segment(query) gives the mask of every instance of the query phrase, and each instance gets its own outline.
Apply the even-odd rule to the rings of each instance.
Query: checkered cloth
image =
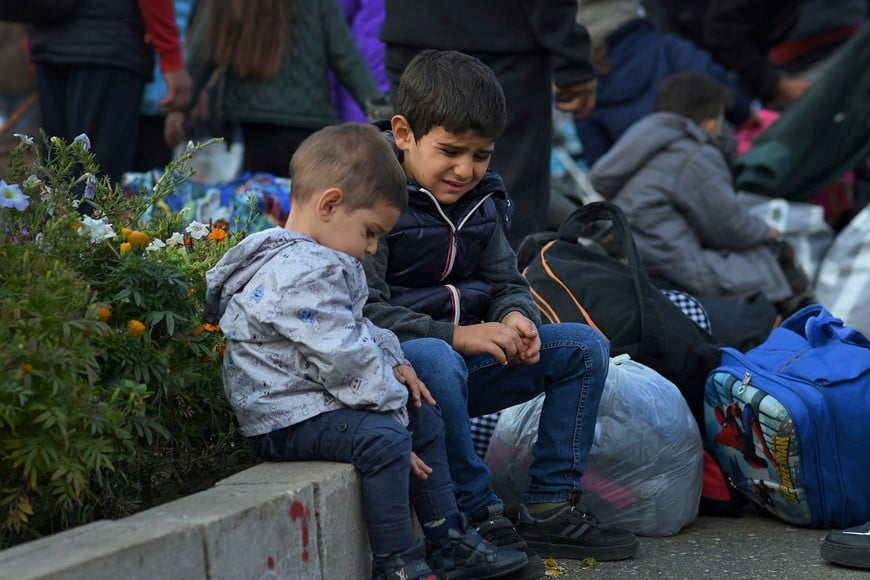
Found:
[[[500,411],[495,413],[478,417],[471,418],[470,423],[472,441],[476,452],[481,458],[485,457],[486,452],[491,438],[493,434],[499,417],[501,413]]]
[[[673,290],[661,289],[660,291],[670,300],[694,322],[707,333],[711,333],[711,326],[708,314],[702,304],[696,299],[690,295],[680,291]]]

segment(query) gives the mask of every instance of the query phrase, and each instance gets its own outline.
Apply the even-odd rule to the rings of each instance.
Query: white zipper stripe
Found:
[[[456,326],[458,326],[460,321],[460,306],[461,294],[458,288],[450,284],[443,285],[450,294],[453,313],[451,322]]]

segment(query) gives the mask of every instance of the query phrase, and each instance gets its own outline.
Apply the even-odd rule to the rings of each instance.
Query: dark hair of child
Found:
[[[717,118],[733,103],[733,97],[731,91],[724,85],[709,75],[693,71],[683,71],[670,76],[662,82],[656,94],[655,109],[659,112],[670,112],[684,116],[699,124],[704,121]]]
[[[493,71],[477,58],[456,51],[427,49],[421,52],[408,64],[401,78],[397,96],[396,113],[405,117],[417,141],[435,127],[441,126],[448,132],[460,135],[472,131],[480,137],[497,138],[503,133],[506,121],[506,105],[503,91]]]

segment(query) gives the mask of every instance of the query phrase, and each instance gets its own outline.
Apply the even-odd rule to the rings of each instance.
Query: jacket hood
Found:
[[[230,249],[206,275],[207,288],[204,309],[204,321],[210,324],[218,324],[233,296],[243,288],[263,265],[288,246],[305,237],[301,234],[278,228],[272,228],[249,236],[236,246]]]
[[[647,165],[650,159],[679,141],[690,139],[703,143],[713,144],[711,137],[702,129],[688,118],[673,113],[661,112],[646,116],[631,126],[606,154],[599,159],[591,169],[589,176],[595,190],[608,199],[612,199],[639,170]]]

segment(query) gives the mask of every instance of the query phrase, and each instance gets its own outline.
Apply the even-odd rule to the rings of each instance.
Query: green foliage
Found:
[[[0,548],[104,517],[120,517],[202,487],[252,461],[239,433],[223,392],[221,377],[223,338],[219,328],[202,324],[200,301],[205,289],[205,273],[229,247],[241,240],[245,228],[228,229],[193,222],[185,227],[183,215],[156,215],[152,208],[191,174],[189,158],[204,145],[192,146],[169,167],[152,191],[131,196],[98,174],[85,138],[68,144],[54,137],[45,143],[45,152],[23,135],[10,163],[8,183],[0,182],[0,353]]]

